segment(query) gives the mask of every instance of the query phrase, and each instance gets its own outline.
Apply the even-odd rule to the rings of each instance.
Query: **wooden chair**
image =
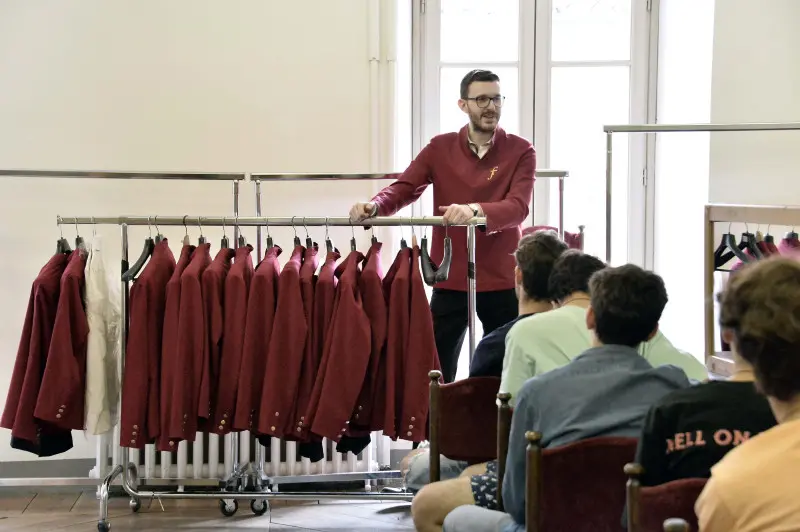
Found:
[[[555,448],[541,450],[541,434],[527,431],[526,512],[526,532],[549,532],[567,530],[571,532],[620,532],[622,528],[621,520],[625,503],[625,476],[622,469],[635,455],[637,439],[616,437],[591,438]]]
[[[642,487],[640,481],[641,476],[644,472],[643,467],[635,462],[625,465],[624,471],[628,478],[626,486],[628,532],[653,532],[660,531],[667,521],[684,522],[689,530],[698,528],[694,507],[696,501],[705,486],[707,479],[703,478],[680,479],[657,486]]]
[[[510,394],[504,393],[498,394],[501,379],[494,377],[474,377],[447,384],[441,384],[442,373],[438,371],[431,371],[429,375],[430,379],[430,435],[430,482],[440,481],[440,455],[474,464],[486,462],[498,458],[498,482],[502,484],[502,477],[505,467],[511,421]],[[486,420],[497,418],[497,424],[487,425]],[[498,491],[498,503],[501,504],[501,495]],[[496,407],[496,399],[500,399],[500,405]]]

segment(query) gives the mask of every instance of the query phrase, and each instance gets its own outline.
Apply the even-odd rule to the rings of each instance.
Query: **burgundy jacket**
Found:
[[[0,426],[11,430],[12,447],[42,456],[50,456],[62,453],[73,447],[70,431],[43,424],[34,417],[34,412],[38,398],[54,327],[60,292],[60,280],[69,260],[69,255],[60,253],[53,256],[41,270],[32,284],[29,301],[6,401],[0,422]]]
[[[200,244],[196,249],[189,264],[181,275],[180,296],[177,337],[178,341],[178,350],[176,354],[177,380],[173,389],[167,437],[171,439],[194,441],[198,425],[198,409],[203,373],[204,351],[207,342],[201,283],[203,272],[211,265],[210,244]],[[207,400],[205,406],[208,412]]]
[[[267,250],[266,255],[256,270],[251,283],[247,309],[241,368],[239,376],[234,424],[234,429],[255,431],[255,426],[259,418],[261,394],[263,387],[267,359],[275,314],[280,267],[277,259],[283,250],[276,246]]]
[[[242,361],[249,293],[254,270],[251,255],[253,248],[248,245],[236,249],[234,263],[231,267],[225,282],[224,307],[224,328],[221,365],[217,381],[217,393],[211,430],[219,435],[231,432],[235,413],[237,392]]]
[[[195,246],[188,244],[183,246],[175,268],[166,286],[165,306],[163,324],[161,359],[160,392],[160,432],[156,443],[157,451],[176,451],[179,440],[168,438],[169,421],[171,413],[173,391],[180,380],[177,363],[178,344],[178,326],[180,303],[181,275],[190,262]]]
[[[259,434],[281,438],[288,432],[292,430],[296,396],[299,383],[308,325],[304,311],[302,293],[300,282],[300,271],[304,250],[303,246],[295,246],[290,259],[284,266],[279,281],[277,307],[266,365],[257,429]]]
[[[410,290],[411,268],[411,249],[406,248],[400,250],[391,269],[396,272],[391,279],[389,290],[388,325],[385,364],[385,373],[386,377],[384,387],[385,402],[383,416],[383,434],[396,441],[399,434],[398,429],[403,401],[401,396],[404,371],[404,360],[406,356],[407,340],[410,333]],[[384,282],[384,290],[388,284]]]
[[[162,334],[167,284],[175,269],[175,259],[166,239],[157,244],[149,261],[133,284],[130,291],[129,314],[129,326],[122,389],[122,403],[120,427],[120,446],[142,449],[156,438],[160,433],[159,379],[162,345]]]
[[[341,270],[337,291],[333,320],[330,326],[329,338],[326,342],[326,349],[315,385],[309,410],[313,412],[313,418],[309,420],[312,433],[337,441],[345,435],[365,377],[371,351],[371,342],[369,321],[364,311],[358,286],[360,273],[359,266],[365,257],[359,252],[354,250],[336,270]]]

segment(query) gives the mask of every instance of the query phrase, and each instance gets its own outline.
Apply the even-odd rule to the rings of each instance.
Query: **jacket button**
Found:
[[[304,421],[304,416],[301,416],[300,419],[302,421]]]
[[[271,431],[275,431],[276,429],[276,427],[275,426],[271,426],[270,429]]]
[[[66,405],[62,404],[60,408],[65,409],[66,407]]]
[[[408,437],[412,436],[412,432],[408,431],[410,432],[407,432],[407,436],[410,436]]]
[[[225,425],[226,421],[225,420],[221,420],[223,421],[220,421],[220,425]]]
[[[136,440],[134,440],[132,439],[130,443],[132,444],[136,444]]]
[[[57,414],[55,417],[58,419],[60,419],[62,417],[61,414]]]
[[[301,427],[297,427],[296,430],[297,432],[301,432],[302,428],[301,430]]]
[[[186,419],[188,419],[188,415],[186,414],[184,414],[183,418]]]
[[[413,425],[409,425],[409,430],[413,429],[414,427]]]
[[[138,425],[133,425],[133,429],[136,430],[138,430],[139,426],[138,428]]]
[[[175,444],[175,442],[173,441],[169,441],[169,446],[174,446]]]
[[[64,410],[61,408],[58,410],[58,413],[63,413]]]
[[[415,417],[411,417],[410,420],[410,421],[414,422],[416,420]]]
[[[355,414],[355,419],[359,419],[359,414]]]
[[[359,405],[358,408],[359,411],[363,410],[363,407]]]
[[[137,432],[135,431],[133,431],[131,435],[135,437],[136,435],[137,437]]]
[[[224,431],[224,427],[221,425],[219,425],[218,428],[218,430],[222,431],[223,429]]]
[[[224,413],[226,414],[223,414],[223,418],[228,418],[228,413]]]

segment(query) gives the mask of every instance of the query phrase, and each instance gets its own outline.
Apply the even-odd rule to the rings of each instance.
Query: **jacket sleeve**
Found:
[[[214,421],[211,431],[220,434],[226,434],[232,430],[231,426],[235,412],[236,398],[242,359],[247,307],[247,294],[244,278],[228,276],[225,287],[224,326],[225,330],[220,367],[225,369],[218,372],[217,402],[215,406]]]
[[[296,272],[292,272],[287,278],[285,269],[281,276],[278,291],[278,300],[267,360],[257,428],[259,433],[281,438],[291,429],[299,376],[302,369],[302,360],[308,327],[305,317],[299,278]]]
[[[496,202],[479,203],[487,220],[486,234],[489,234],[511,228],[518,227],[527,217],[532,199],[536,160],[534,148],[530,146],[520,159],[514,172],[509,190],[504,199]]]
[[[86,339],[88,335],[88,326],[81,295],[81,279],[71,276],[66,278],[61,290],[53,333],[35,413],[35,417],[51,423],[61,429],[84,430],[85,359]]]
[[[348,425],[364,381],[371,352],[371,334],[370,327],[359,296],[350,286],[342,287],[336,311],[336,316],[331,328],[329,363],[325,369],[319,403],[311,429],[313,433],[338,441],[347,431]],[[341,378],[346,375],[346,379]]]
[[[433,149],[429,143],[417,156],[395,182],[382,190],[372,200],[377,206],[376,214],[382,216],[391,216],[401,209],[417,200],[432,181],[430,160]]]
[[[147,437],[145,433],[148,390],[148,364],[147,347],[149,343],[148,324],[149,309],[146,290],[137,290],[146,287],[134,285],[131,290],[130,301],[130,323],[127,341],[126,358],[123,373],[123,387],[120,429],[120,445],[124,447],[143,448],[147,442]]]

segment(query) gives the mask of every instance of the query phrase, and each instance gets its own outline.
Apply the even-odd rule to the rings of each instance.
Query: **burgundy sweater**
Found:
[[[429,184],[433,184],[434,216],[441,216],[438,207],[453,204],[479,203],[487,219],[487,228],[476,231],[476,275],[478,291],[494,291],[514,288],[514,253],[521,235],[519,227],[528,215],[532,197],[535,168],[535,151],[530,142],[497,127],[491,149],[481,160],[468,146],[468,126],[455,133],[448,133],[434,137],[398,179],[379,193],[371,200],[377,204],[377,215],[389,216],[418,199]],[[448,279],[436,285],[437,288],[467,291],[467,248],[466,227],[454,227],[447,231],[453,242],[453,258]],[[437,264],[441,262],[445,227],[433,227],[431,257]]]

